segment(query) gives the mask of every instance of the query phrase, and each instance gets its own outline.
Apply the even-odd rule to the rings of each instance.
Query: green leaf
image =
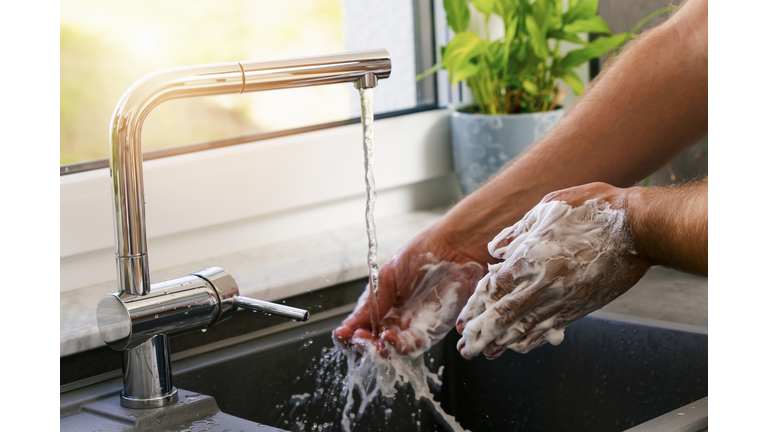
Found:
[[[521,83],[520,77],[529,80],[534,80],[535,78],[533,75],[525,73],[521,73],[519,74],[515,74],[511,75],[504,80],[504,85],[510,87],[519,88]]]
[[[507,59],[505,55],[505,47],[501,40],[493,41],[488,47],[487,52],[489,62],[491,67],[495,70],[501,72]]]
[[[612,35],[612,31],[606,22],[600,16],[595,16],[588,19],[582,19],[574,21],[569,24],[567,24],[563,27],[563,31],[567,33],[588,33],[599,34]]]
[[[449,44],[446,47],[442,61],[451,76],[451,86],[460,81],[457,77],[458,70],[472,59],[483,53],[486,44],[479,37],[475,32],[461,32],[456,34]]]
[[[515,55],[515,59],[516,59],[518,63],[524,63],[527,59],[527,52],[528,52],[527,48],[528,44],[521,44],[519,48],[516,52]]]
[[[539,93],[539,89],[537,85],[534,83],[528,80],[526,80],[522,82],[522,86],[524,90],[528,93],[532,95],[535,95]]]
[[[549,17],[547,28],[549,30],[561,30],[563,26],[563,17],[561,11],[556,11],[555,13],[551,13]]]
[[[462,64],[456,69],[452,75],[451,81],[451,85],[454,85],[460,82],[477,74],[481,70],[480,66],[470,62]]]
[[[563,74],[558,76],[561,80],[571,87],[577,96],[581,94],[584,89],[584,85],[579,76],[575,72],[571,70],[566,70]]]
[[[510,19],[506,21],[505,36],[509,46],[515,38],[517,31],[519,19],[517,15],[513,15]]]
[[[544,33],[546,32],[546,28],[548,24],[547,20],[549,12],[549,0],[537,0],[532,4],[531,9],[532,14],[539,29]]]
[[[578,44],[583,45],[587,43],[581,39],[576,34],[566,33],[560,30],[555,31],[550,31],[547,35],[548,39],[549,38],[560,40],[564,40]]]
[[[427,70],[421,74],[420,74],[415,77],[415,81],[417,82],[424,78],[425,77],[430,75],[433,74],[444,67],[441,61],[438,61],[437,63]]]
[[[563,16],[563,20],[564,24],[568,24],[578,20],[588,19],[597,15],[598,7],[598,0],[583,0],[581,3],[574,7],[569,7],[569,9]]]
[[[540,58],[546,58],[549,51],[544,34],[540,30],[536,23],[534,17],[530,15],[526,15],[525,20],[525,27],[529,34],[532,47],[536,55]]]
[[[496,0],[471,0],[477,10],[485,16],[485,20],[487,21],[492,13],[496,12],[497,7]]]
[[[605,38],[600,38],[586,45],[581,49],[569,52],[560,62],[560,66],[564,68],[569,68],[577,66],[589,60],[602,56],[613,48],[624,43],[631,35],[627,33],[624,33]]]
[[[444,0],[443,4],[446,11],[446,16],[449,27],[456,33],[462,32],[466,30],[468,26],[470,18],[470,12],[468,6],[467,0]]]
[[[512,0],[495,0],[495,12],[502,18],[505,23],[509,22],[509,20],[514,12],[515,5],[514,5]]]

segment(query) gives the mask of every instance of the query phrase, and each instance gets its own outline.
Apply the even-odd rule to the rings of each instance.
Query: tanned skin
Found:
[[[497,262],[487,251],[487,244],[503,229],[516,223],[548,193],[600,181],[614,188],[627,188],[660,168],[708,134],[708,0],[690,0],[668,21],[637,39],[593,83],[552,132],[479,189],[461,201],[436,223],[415,236],[381,268],[379,307],[382,317],[394,306],[408,302],[421,275],[410,266],[421,254],[430,253],[439,259],[459,264],[476,263],[482,266]],[[631,188],[616,192],[626,196],[625,208],[639,256],[648,266],[662,265],[701,275],[707,275],[707,184],[706,180],[698,183],[672,188]],[[367,306],[361,306],[352,313],[334,333],[339,340],[350,343],[352,335],[373,340],[383,349],[385,340],[400,352],[408,352],[415,343],[402,343],[396,332],[386,330],[375,337],[370,334],[371,313]],[[460,298],[467,299],[474,288],[471,282],[462,287]],[[407,323],[400,323],[399,329],[407,328]]]

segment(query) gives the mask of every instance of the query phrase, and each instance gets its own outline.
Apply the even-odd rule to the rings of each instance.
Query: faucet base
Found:
[[[175,404],[178,400],[178,390],[174,387],[171,392],[167,395],[146,399],[128,396],[123,390],[120,395],[120,405],[126,408],[137,409],[157,408]]]
[[[155,408],[171,405],[178,400],[177,389],[173,386],[172,381],[170,354],[167,335],[161,334],[153,337],[135,348],[122,351],[123,357],[123,377],[124,389],[121,395],[121,403],[123,407],[136,409]]]

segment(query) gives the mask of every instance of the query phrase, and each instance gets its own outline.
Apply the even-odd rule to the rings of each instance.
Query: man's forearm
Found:
[[[494,179],[458,204],[441,222],[442,231],[456,244],[469,242],[484,245],[502,229],[515,223],[547,193],[569,187],[598,181],[626,187],[648,175],[705,136],[707,132],[707,3],[702,0],[691,0],[668,22],[644,36],[623,53],[612,66],[545,139],[516,160]],[[467,253],[479,261],[492,262],[489,254],[480,248]]]
[[[639,187],[628,189],[625,207],[629,228],[634,240],[637,254],[649,264],[666,266],[696,274],[706,276],[708,271],[708,182],[707,179],[695,183],[663,188]]]

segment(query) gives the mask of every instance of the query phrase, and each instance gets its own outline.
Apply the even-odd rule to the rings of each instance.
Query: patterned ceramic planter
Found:
[[[454,164],[462,193],[467,196],[486,180],[497,172],[509,161],[521,153],[524,149],[550,130],[564,114],[564,109],[541,113],[520,114],[495,116],[462,112],[464,107],[450,107]]]

